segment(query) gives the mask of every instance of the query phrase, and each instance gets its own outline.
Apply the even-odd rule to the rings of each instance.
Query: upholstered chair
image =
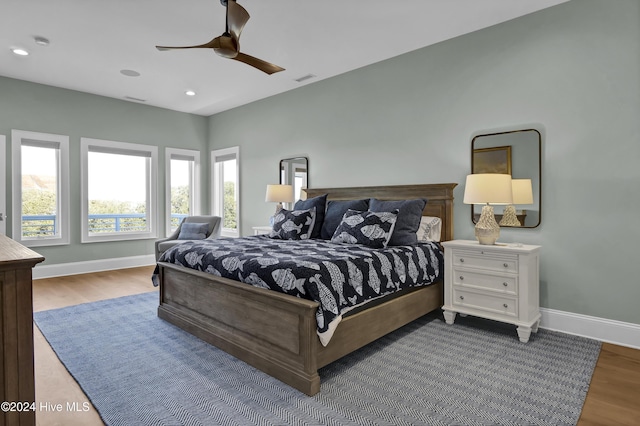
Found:
[[[218,216],[189,216],[184,218],[176,230],[172,234],[165,238],[157,240],[155,243],[155,256],[157,261],[164,252],[174,246],[193,239],[215,239],[219,237],[221,233],[222,219]],[[191,226],[182,226],[187,223],[190,224],[207,224],[206,233],[190,234],[184,231]]]

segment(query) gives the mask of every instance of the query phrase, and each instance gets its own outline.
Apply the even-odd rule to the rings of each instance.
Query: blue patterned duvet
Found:
[[[316,314],[318,334],[323,345],[328,343],[343,314],[357,306],[373,299],[406,288],[427,285],[439,280],[444,264],[442,252],[438,244],[427,242],[409,246],[398,246],[376,249],[361,245],[337,244],[322,240],[280,240],[261,235],[241,238],[189,241],[176,246],[165,252],[159,260],[198,270],[264,288],[315,301],[321,305]],[[154,285],[158,285],[157,267],[153,279]]]

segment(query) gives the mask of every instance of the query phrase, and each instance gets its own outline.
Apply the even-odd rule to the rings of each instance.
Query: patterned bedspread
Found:
[[[321,305],[316,314],[318,334],[324,346],[328,343],[343,314],[357,306],[379,297],[406,288],[427,285],[439,280],[444,264],[442,252],[438,244],[426,242],[410,246],[396,246],[379,249],[371,248],[361,245],[336,244],[323,240],[280,240],[261,235],[249,237],[209,240],[189,241],[176,246],[164,253],[158,261],[176,264],[253,285],[316,301]],[[153,279],[154,285],[158,285],[157,267]]]

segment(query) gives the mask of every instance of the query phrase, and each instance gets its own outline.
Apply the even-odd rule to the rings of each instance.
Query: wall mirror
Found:
[[[477,135],[472,140],[472,148],[471,173],[506,173],[511,175],[513,179],[531,179],[532,203],[522,204],[514,203],[518,220],[522,228],[535,228],[540,224],[541,218],[541,136],[538,130],[532,129],[525,129],[512,131]],[[477,221],[482,209],[481,205],[471,205],[471,217],[474,225]],[[494,206],[496,221],[500,222],[505,206]]]
[[[279,165],[280,169],[280,184],[286,184],[293,185],[294,191],[294,199],[298,200],[307,196],[303,193],[302,189],[308,187],[308,157],[294,157],[292,158],[286,158],[281,160]]]

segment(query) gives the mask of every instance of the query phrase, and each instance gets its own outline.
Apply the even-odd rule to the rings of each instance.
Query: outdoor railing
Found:
[[[111,214],[90,214],[88,218],[89,220],[89,233],[95,233],[139,232],[146,231],[146,219],[145,214],[141,213]],[[57,228],[58,224],[56,215],[22,215],[22,231],[23,237],[40,237],[53,236],[57,234]],[[172,229],[177,227],[182,219],[188,214],[171,214],[171,221]]]
[[[23,237],[51,236],[56,235],[57,225],[57,217],[54,215],[22,215],[22,233]]]

